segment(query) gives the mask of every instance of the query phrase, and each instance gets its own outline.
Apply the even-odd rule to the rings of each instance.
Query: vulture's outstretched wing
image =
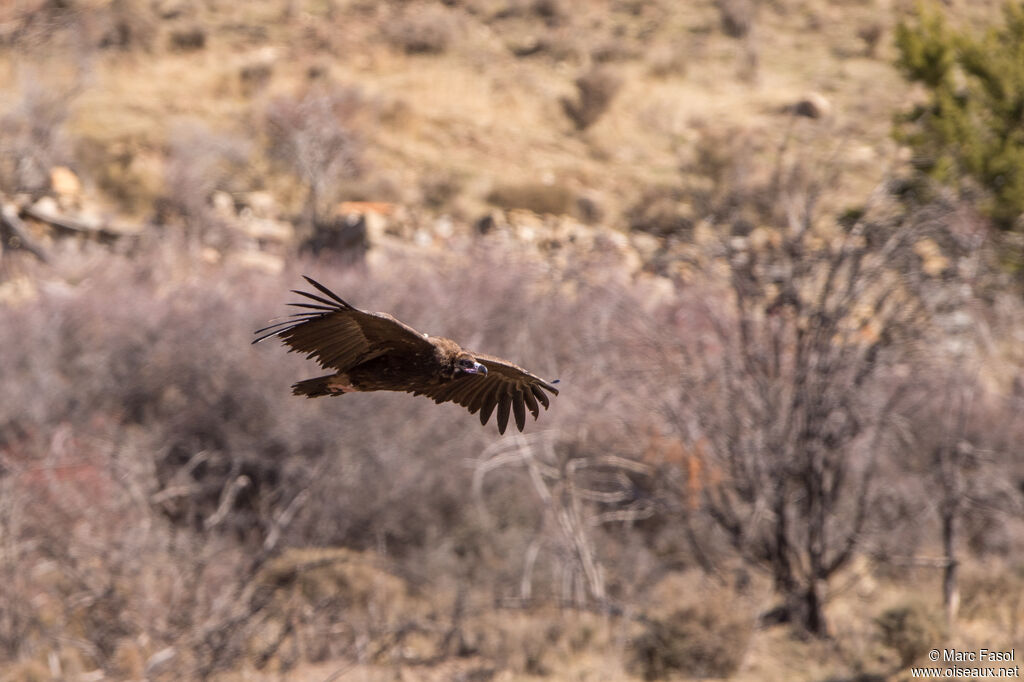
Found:
[[[497,406],[497,421],[499,432],[503,434],[507,427],[511,410],[514,415],[517,428],[521,432],[525,425],[527,409],[537,419],[541,404],[546,410],[550,404],[545,390],[557,395],[559,391],[553,384],[542,379],[508,361],[496,357],[470,352],[476,360],[487,367],[488,373],[475,375],[459,379],[424,393],[439,403],[450,401],[467,408],[472,415],[479,411],[481,424],[486,424]]]
[[[287,319],[259,330],[253,344],[276,335],[294,351],[305,353],[324,367],[344,372],[364,361],[388,352],[403,351],[414,353],[430,351],[433,347],[424,335],[387,314],[365,312],[353,307],[321,284],[308,277],[303,277],[324,296],[297,290],[292,291],[314,301],[288,304],[309,311],[294,314]]]

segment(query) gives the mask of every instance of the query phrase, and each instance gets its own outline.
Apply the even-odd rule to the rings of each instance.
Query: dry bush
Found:
[[[15,47],[20,53],[53,55],[54,51],[69,50],[80,61],[86,61],[94,48],[139,49],[150,50],[157,28],[157,17],[150,3],[140,0],[115,0],[99,5],[79,0],[41,0],[36,2],[18,3],[5,18],[4,26],[0,31],[0,43]]]
[[[369,552],[409,581],[448,595],[467,583],[482,597],[517,594],[524,555],[541,515],[515,488],[493,480],[484,488],[497,529],[481,522],[467,493],[474,473],[465,463],[497,438],[458,408],[386,393],[309,402],[290,396],[289,383],[319,370],[270,343],[250,347],[251,330],[279,311],[299,276],[291,269],[278,278],[196,266],[171,238],[161,245],[142,241],[130,260],[95,252],[81,263],[57,262],[76,285],[49,285],[33,304],[5,310],[0,368],[11,389],[0,398],[0,537],[15,550],[3,553],[0,570],[17,588],[0,599],[0,661],[26,660],[51,651],[70,666],[114,672],[141,664],[159,675],[205,676],[247,657],[278,665],[369,650],[396,656],[421,631],[437,653],[452,625],[425,612],[421,602],[399,589],[393,600],[365,606],[367,618],[345,621],[349,636],[326,638],[359,598],[343,603],[348,572],[301,562],[286,581],[266,578],[278,553],[296,547],[345,547]],[[454,255],[427,261],[389,256],[384,271],[334,270],[330,261],[303,266],[358,305],[391,311],[417,326],[514,359],[572,386],[530,430],[558,432],[562,452],[616,442],[628,453],[628,437],[617,420],[582,440],[609,395],[602,372],[619,354],[607,353],[591,367],[575,369],[576,335],[569,314],[598,330],[607,314],[608,289],[581,292],[582,307],[549,292],[579,285],[581,271],[548,281],[544,265],[465,247]],[[541,534],[553,565],[577,566],[557,526]],[[556,596],[562,587],[537,579],[535,597]],[[80,643],[61,649],[47,633],[66,633]],[[448,613],[451,606],[434,596],[430,611]],[[601,334],[591,334],[592,351],[602,347]],[[539,639],[536,660],[543,661],[544,641]]]
[[[531,11],[537,16],[543,19],[550,26],[558,25],[564,21],[571,14],[565,0],[533,0],[530,7]]]
[[[916,602],[890,608],[876,618],[875,622],[880,640],[896,654],[899,667],[905,668],[922,659],[925,653],[932,649],[940,648],[947,635],[941,615],[934,609]]]
[[[434,173],[421,178],[419,185],[423,202],[427,207],[437,210],[449,208],[462,192],[464,188],[463,178],[451,171]]]
[[[176,51],[189,52],[202,50],[206,46],[207,36],[206,30],[200,26],[185,27],[177,28],[169,32],[168,43],[171,49]]]
[[[3,569],[24,577],[23,594],[36,594],[53,607],[20,614],[17,601],[3,600],[0,610],[16,616],[0,619],[0,640],[7,642],[6,659],[32,654],[46,632],[67,633],[83,643],[71,647],[92,666],[111,671],[120,641],[145,636],[150,642],[147,657],[174,646],[174,670],[211,670],[237,657],[248,611],[259,606],[247,583],[261,552],[242,553],[244,546],[267,549],[268,538],[282,535],[281,516],[312,477],[311,469],[300,461],[280,461],[284,439],[259,432],[274,410],[254,384],[247,389],[235,382],[252,375],[234,349],[246,350],[253,315],[226,296],[225,285],[181,287],[170,297],[159,289],[169,266],[151,252],[137,262],[92,271],[73,292],[45,296],[33,305],[4,313],[17,320],[17,333],[4,326],[5,376],[33,392],[33,399],[16,402],[10,393],[0,406],[2,481],[8,488],[0,532],[16,550],[4,555]],[[55,331],[61,338],[44,354],[31,351]],[[239,495],[228,492],[243,480]]]
[[[165,224],[175,218],[182,220],[190,233],[210,236],[210,227],[218,221],[211,202],[213,193],[218,190],[228,191],[241,188],[230,184],[244,176],[249,153],[248,146],[241,140],[227,134],[214,132],[198,121],[180,121],[171,127],[164,167],[164,195],[158,200],[162,212],[158,222]]]
[[[522,209],[541,214],[563,215],[572,213],[576,203],[576,195],[571,189],[561,184],[548,184],[536,182],[497,185],[488,193],[486,200],[491,204],[505,210]]]
[[[81,75],[76,75],[70,84],[46,78],[43,74],[27,70],[20,80],[20,95],[8,102],[6,110],[0,111],[0,124],[4,131],[0,144],[0,191],[12,194],[22,192],[38,195],[49,189],[51,167],[68,164],[71,152],[64,130],[71,103],[81,91]]]
[[[684,48],[676,43],[657,45],[650,50],[646,57],[649,73],[656,78],[681,77],[685,76],[688,69],[689,57]]]
[[[645,680],[665,679],[678,675],[695,678],[727,678],[733,675],[742,663],[754,629],[754,618],[732,599],[717,597],[675,610],[665,615],[646,619],[643,633],[630,642],[632,664]]]
[[[608,109],[621,88],[623,80],[607,68],[595,67],[582,75],[575,80],[577,95],[575,99],[564,97],[560,100],[563,110],[573,123],[577,130],[585,130],[595,124]]]
[[[885,25],[880,21],[875,20],[864,24],[858,28],[857,33],[858,38],[864,43],[864,53],[866,57],[873,58],[877,57],[878,48],[881,40],[885,33]]]
[[[683,173],[697,177],[687,190],[686,197],[697,215],[708,215],[716,224],[725,225],[757,216],[768,222],[777,222],[785,217],[782,213],[786,208],[779,199],[777,184],[782,178],[781,174],[771,178],[764,177],[762,165],[748,163],[751,156],[763,151],[763,142],[757,141],[751,133],[741,129],[703,130],[693,149],[693,158],[682,166]],[[790,168],[798,174],[800,169]]]
[[[157,31],[157,19],[152,4],[141,0],[113,0],[104,8],[98,44],[100,48],[114,48],[122,50],[140,49],[151,50]]]
[[[77,3],[64,0],[43,0],[36,3],[20,3],[11,9],[5,9],[4,26],[0,35],[0,44],[7,45],[28,54],[69,47],[82,49],[95,35],[95,27],[91,10]]]
[[[630,61],[638,58],[643,54],[638,49],[624,45],[620,40],[612,40],[595,46],[590,52],[590,56],[594,63],[603,64]]]
[[[239,80],[243,94],[247,97],[251,97],[267,88],[273,76],[274,67],[272,62],[259,60],[243,65],[239,70]]]
[[[387,22],[384,33],[388,42],[410,55],[421,54],[441,54],[449,48],[456,35],[457,28],[455,20],[451,13],[435,6],[424,8],[410,9]]]
[[[0,395],[0,547],[0,575],[16,588],[0,594],[0,665],[58,657],[64,670],[142,670],[150,678],[200,677],[249,661],[278,669],[327,656],[393,662],[475,653],[496,666],[537,673],[554,669],[555,654],[584,636],[525,625],[520,651],[494,638],[494,605],[567,604],[614,613],[629,612],[667,569],[696,564],[714,575],[734,550],[741,559],[774,570],[756,554],[775,537],[760,493],[779,491],[793,555],[805,551],[815,513],[800,482],[814,475],[796,467],[809,453],[859,493],[875,451],[881,476],[903,452],[889,440],[843,441],[850,405],[867,429],[902,374],[856,380],[882,323],[904,308],[873,308],[867,319],[845,314],[845,298],[817,297],[838,257],[862,256],[859,273],[882,288],[894,284],[862,248],[894,246],[885,230],[850,251],[813,251],[811,241],[781,242],[789,251],[759,251],[750,239],[733,238],[707,261],[733,288],[708,285],[669,293],[631,275],[611,249],[577,253],[562,266],[507,250],[498,236],[417,255],[379,251],[369,265],[343,267],[337,259],[295,260],[278,276],[194,263],[185,243],[142,239],[127,258],[90,250],[57,261],[36,302],[2,311],[0,371],[10,389]],[[548,378],[561,378],[562,393],[525,433],[498,436],[455,406],[388,393],[305,400],[290,395],[289,384],[321,371],[272,341],[251,347],[251,330],[284,311],[300,272],[312,274],[357,306],[390,312],[415,327],[515,361]],[[687,624],[692,621],[737,646],[750,630],[716,610],[717,598],[704,605],[666,604],[683,617],[651,617],[651,669],[664,670],[681,645],[698,661],[715,644]],[[888,532],[872,512],[860,527],[852,489],[839,487],[827,531],[844,541]],[[929,286],[934,301],[949,300],[939,282],[922,277],[918,255],[893,247],[902,271],[901,296]],[[913,336],[894,321],[874,360],[879,370],[901,355]],[[817,329],[803,385],[793,378],[800,361],[787,354]],[[779,404],[807,429],[777,432]],[[840,260],[836,292],[850,283],[849,260]],[[738,539],[722,519],[739,518],[746,536]],[[826,544],[826,560],[845,557],[845,547]],[[817,448],[824,438],[849,467]],[[803,387],[806,404],[785,402]],[[864,505],[879,500],[869,485]]]
[[[941,540],[942,556],[938,566],[943,572],[942,599],[949,622],[955,622],[960,602],[959,576],[965,549],[977,556],[1005,556],[1020,546],[1021,539],[1013,537],[1008,521],[1018,517],[1024,506],[1014,480],[1007,477],[1022,435],[1018,409],[1014,409],[1013,401],[987,388],[978,378],[979,370],[969,371],[973,360],[965,356],[955,363],[941,362],[921,373],[914,408],[906,413],[913,446],[903,465],[919,484],[907,506],[915,502],[933,521],[927,526],[921,522],[920,514],[907,521],[920,530],[934,529],[929,545]],[[957,338],[969,349],[973,334],[986,326],[980,315],[974,315],[970,328],[960,323],[946,334],[947,342]],[[971,315],[971,302],[948,296],[941,306],[963,317]],[[910,547],[904,547],[901,552],[909,554]]]
[[[720,21],[723,32],[728,36],[734,38],[744,38],[749,35],[755,24],[757,11],[757,0],[716,0],[716,5],[719,11]]]
[[[965,572],[961,580],[961,616],[968,621],[974,621],[992,623],[1011,641],[1018,637],[1024,629],[1024,587],[1024,569],[1019,565],[1009,566],[1001,561],[997,560]]]
[[[264,116],[270,156],[281,162],[308,187],[303,216],[309,227],[313,226],[326,208],[336,200],[340,184],[344,180],[359,177],[364,169],[362,141],[358,131],[357,120],[364,107],[362,95],[355,88],[315,87],[296,97],[279,97],[268,103]]]
[[[567,2],[563,0],[512,0],[500,4],[500,9],[490,12],[488,19],[492,21],[516,18],[522,18],[543,21],[547,27],[556,27],[567,21],[572,15]]]
[[[688,240],[692,235],[694,223],[690,207],[684,202],[685,194],[680,188],[672,186],[655,186],[645,190],[638,201],[625,212],[625,218],[631,230],[649,233],[661,237],[670,237]]]

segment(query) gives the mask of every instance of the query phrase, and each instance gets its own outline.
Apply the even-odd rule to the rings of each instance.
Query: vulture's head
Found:
[[[476,361],[475,357],[464,351],[459,353],[455,356],[453,378],[457,378],[468,375],[473,375],[477,374],[484,375],[488,373],[487,367]]]

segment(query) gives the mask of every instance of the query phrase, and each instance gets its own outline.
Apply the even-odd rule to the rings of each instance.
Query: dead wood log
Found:
[[[0,250],[8,248],[15,250],[21,249],[27,251],[43,262],[48,262],[47,256],[41,247],[37,245],[28,233],[15,205],[7,202],[1,202],[0,207]]]

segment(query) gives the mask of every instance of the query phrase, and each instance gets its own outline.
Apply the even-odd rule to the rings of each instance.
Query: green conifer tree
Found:
[[[914,166],[940,181],[981,195],[981,208],[1001,229],[1024,232],[1024,61],[1024,1],[1008,2],[1003,9],[1003,21],[980,37],[952,29],[939,11],[919,5],[914,16],[897,27],[898,64],[910,82],[920,82],[929,92],[928,102],[898,117],[895,136],[914,150]]]

